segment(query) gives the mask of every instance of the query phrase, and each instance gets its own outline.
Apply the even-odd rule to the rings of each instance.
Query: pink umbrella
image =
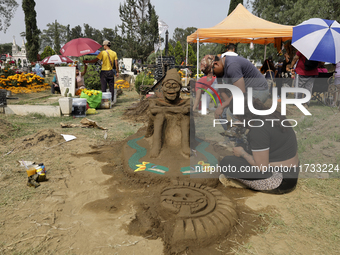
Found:
[[[96,52],[102,45],[101,45],[95,41],[89,38],[78,38],[72,40],[68,42],[61,48],[60,52],[61,52],[63,56],[73,56],[77,57]]]
[[[69,58],[64,56],[58,55],[51,55],[53,56],[49,56],[45,58],[41,61],[41,64],[49,64],[66,63],[71,63],[74,61]]]

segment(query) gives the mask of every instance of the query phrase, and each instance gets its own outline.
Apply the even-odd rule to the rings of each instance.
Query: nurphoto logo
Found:
[[[309,90],[302,88],[286,87],[281,88],[281,115],[286,115],[287,104],[294,105],[301,110],[304,115],[313,115],[302,105],[308,102],[311,98],[311,94]],[[233,99],[233,115],[244,115],[244,95],[241,89],[233,85],[225,84],[217,84],[214,88],[221,89],[227,89],[231,92]],[[251,87],[247,89],[247,104],[250,111],[254,114],[260,116],[264,116],[272,114],[277,108],[278,101],[274,99],[278,98],[277,97],[277,89],[275,86],[272,90],[272,105],[270,109],[264,110],[258,110],[254,108],[253,103],[253,90]],[[211,93],[202,94],[202,110],[201,114],[206,116],[207,112],[207,98],[208,94],[212,97],[216,105],[216,102]],[[287,98],[287,93],[301,93],[305,94],[305,98]],[[225,124],[229,122],[223,119],[214,119],[214,128],[216,124]],[[297,120],[287,119],[282,122],[294,121],[296,126],[297,124]],[[217,96],[221,104],[221,100],[216,91],[216,90],[211,88],[212,90]],[[275,121],[279,121],[274,119],[269,119],[265,121],[271,121],[273,126]],[[258,120],[251,120],[247,122],[258,121]],[[282,127],[286,124],[281,123]],[[252,126],[249,122],[248,126]]]

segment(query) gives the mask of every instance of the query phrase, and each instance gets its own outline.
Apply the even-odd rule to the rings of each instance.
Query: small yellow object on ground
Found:
[[[95,111],[97,110],[93,108],[89,108],[88,110],[87,108],[86,114],[96,114],[99,112]]]

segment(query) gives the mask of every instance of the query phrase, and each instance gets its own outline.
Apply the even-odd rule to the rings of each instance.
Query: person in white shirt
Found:
[[[235,45],[231,43],[231,45],[230,43],[227,47],[227,51],[222,54],[221,57],[222,58],[226,56],[238,56],[238,54],[234,51],[236,50],[236,46]]]

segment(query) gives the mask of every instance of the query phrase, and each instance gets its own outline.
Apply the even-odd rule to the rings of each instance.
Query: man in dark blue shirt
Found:
[[[223,78],[224,83],[230,83],[238,87],[243,93],[247,93],[247,88],[251,87],[253,90],[253,97],[260,99],[264,103],[269,97],[269,90],[267,82],[264,77],[250,61],[242,57],[238,56],[227,56],[223,58],[216,57],[213,66],[213,71],[217,78]],[[222,96],[224,100],[223,104],[218,107],[215,112],[215,117],[218,118],[225,112],[224,109],[227,108],[232,98],[225,93],[222,92],[221,96]]]

